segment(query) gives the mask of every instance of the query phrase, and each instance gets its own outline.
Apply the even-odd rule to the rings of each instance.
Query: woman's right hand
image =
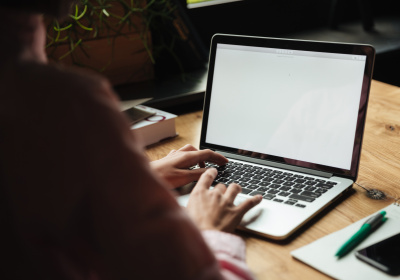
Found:
[[[241,191],[241,187],[237,184],[233,183],[227,187],[223,184],[218,184],[211,190],[209,189],[217,174],[217,169],[211,168],[204,172],[201,176],[191,193],[187,207],[188,214],[194,221],[201,230],[217,230],[227,232],[233,232],[241,221],[245,213],[256,205],[260,203],[262,199],[262,195],[257,195],[244,201],[237,206],[233,203],[236,197]]]

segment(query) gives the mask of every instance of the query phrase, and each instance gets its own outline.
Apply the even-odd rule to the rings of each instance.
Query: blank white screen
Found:
[[[365,62],[365,56],[337,55],[295,51],[284,54],[274,49],[262,50],[252,47],[236,48],[219,44],[217,49],[209,112],[206,142],[213,144],[319,164],[350,170]]]

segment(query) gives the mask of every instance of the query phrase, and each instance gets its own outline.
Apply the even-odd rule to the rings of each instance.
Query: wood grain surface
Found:
[[[265,239],[242,232],[236,232],[245,239],[247,246],[247,263],[257,279],[329,279],[331,278],[298,261],[291,257],[290,252],[328,234],[343,228],[360,219],[375,212],[391,203],[400,196],[400,88],[373,80],[370,95],[359,172],[357,182],[365,187],[378,189],[384,191],[389,197],[385,200],[374,200],[366,197],[365,192],[362,188],[354,184],[353,190],[342,199],[330,206],[292,237],[288,240],[281,242]],[[150,159],[154,160],[163,157],[172,149],[176,149],[188,143],[198,147],[199,143],[202,112],[200,111],[179,116],[176,120],[176,124],[179,137],[149,147],[146,151]]]

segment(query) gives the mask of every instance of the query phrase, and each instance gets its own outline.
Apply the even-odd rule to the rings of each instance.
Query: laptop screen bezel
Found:
[[[367,109],[375,55],[375,50],[371,45],[328,42],[285,39],[247,36],[220,34],[215,34],[212,39],[210,51],[207,84],[204,101],[202,128],[200,142],[200,148],[235,154],[237,153],[237,149],[213,144],[206,142],[207,128],[214,74],[215,60],[216,52],[218,44],[228,44],[242,46],[249,46],[282,49],[332,53],[343,54],[366,55],[364,74],[356,130],[353,155],[350,170],[343,169],[322,165],[315,166],[313,163],[298,161],[292,166],[298,166],[306,169],[309,168],[310,164],[314,165],[312,169],[333,174],[333,175],[351,179],[355,181],[357,177],[361,152]],[[291,160],[268,155],[265,163],[272,162],[282,163],[289,166],[293,164],[286,163]],[[244,155],[250,162],[255,158],[250,155]]]

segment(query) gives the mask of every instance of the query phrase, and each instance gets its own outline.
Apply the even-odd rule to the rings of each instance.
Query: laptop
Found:
[[[263,198],[262,202],[246,214],[239,228],[266,237],[279,240],[286,239],[307,222],[351,188],[357,177],[375,53],[374,47],[368,45],[310,41],[217,34],[212,39],[209,63],[209,68],[201,132],[200,149],[210,149],[228,157],[229,163],[225,166],[215,166],[220,171],[215,183],[229,184],[235,182],[242,186],[242,192],[235,200],[236,205],[252,195],[261,194]],[[177,200],[182,205],[186,205],[189,195],[182,195]]]

